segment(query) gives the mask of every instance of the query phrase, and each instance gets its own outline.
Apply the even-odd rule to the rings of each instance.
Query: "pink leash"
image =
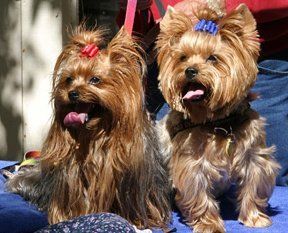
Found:
[[[137,4],[137,0],[128,0],[127,3],[127,7],[126,12],[124,25],[129,34],[132,35],[133,27],[135,16],[136,8]]]

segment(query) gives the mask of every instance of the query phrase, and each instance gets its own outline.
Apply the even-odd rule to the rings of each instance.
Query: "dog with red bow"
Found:
[[[92,213],[105,212],[112,212],[120,215],[139,228],[164,227],[169,219],[169,186],[168,177],[159,150],[155,130],[148,119],[144,106],[144,94],[142,86],[142,76],[145,70],[145,64],[141,55],[141,50],[123,27],[107,46],[106,46],[104,32],[98,29],[87,31],[80,27],[73,34],[70,42],[64,49],[58,58],[54,69],[52,97],[54,104],[54,117],[52,125],[41,151],[41,160],[35,167],[21,171],[8,181],[7,188],[10,192],[20,194],[27,200],[38,206],[40,210],[47,211],[49,220],[52,224],[78,216]]]

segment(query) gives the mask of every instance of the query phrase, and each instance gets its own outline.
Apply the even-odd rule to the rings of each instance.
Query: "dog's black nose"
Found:
[[[76,101],[79,97],[79,93],[76,91],[70,91],[68,94],[70,101]]]
[[[194,68],[190,67],[186,69],[185,72],[186,77],[188,80],[192,80],[198,73],[198,70]]]

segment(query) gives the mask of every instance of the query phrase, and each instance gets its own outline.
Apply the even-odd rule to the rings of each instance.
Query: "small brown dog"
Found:
[[[145,64],[141,55],[141,51],[123,27],[105,49],[103,30],[87,31],[80,27],[72,36],[70,42],[59,56],[54,70],[53,81],[54,120],[41,152],[42,156],[41,162],[36,167],[20,172],[8,181],[7,187],[10,192],[18,193],[31,202],[37,205],[41,210],[48,211],[49,223],[55,223],[72,218],[76,216],[100,212],[115,212],[140,228],[165,226],[170,216],[168,173],[163,165],[162,158],[159,151],[155,130],[149,121],[144,106],[144,97],[141,78],[145,69]]]
[[[259,53],[259,42],[254,18],[245,5],[240,5],[237,9],[222,18],[218,17],[216,13],[208,9],[201,9],[197,15],[198,21],[196,25],[188,16],[170,7],[160,24],[160,34],[157,40],[160,87],[165,98],[172,110],[160,124],[160,136],[166,151],[170,156],[170,173],[176,192],[176,203],[190,226],[197,232],[225,232],[224,223],[220,216],[218,204],[215,198],[229,187],[232,182],[236,182],[238,186],[238,193],[239,221],[250,227],[265,227],[271,225],[271,220],[265,213],[265,207],[274,187],[276,174],[279,166],[272,156],[274,147],[266,148],[265,141],[264,120],[249,105],[250,95],[249,90],[255,82],[257,73],[257,60]]]

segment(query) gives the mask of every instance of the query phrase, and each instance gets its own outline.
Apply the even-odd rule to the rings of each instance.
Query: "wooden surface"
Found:
[[[78,0],[1,0],[0,5],[0,159],[12,160],[21,159],[25,151],[40,149],[41,145],[49,127],[52,113],[50,101],[51,83],[51,76],[56,59],[67,39],[67,28],[72,27],[78,24]]]

